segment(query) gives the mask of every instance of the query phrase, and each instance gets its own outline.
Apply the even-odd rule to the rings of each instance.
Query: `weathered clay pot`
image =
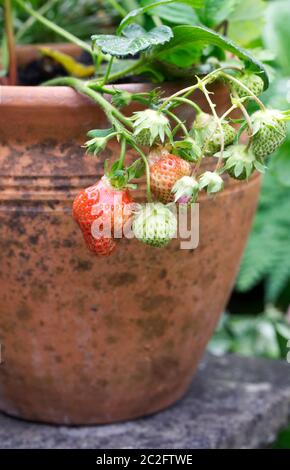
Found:
[[[87,251],[80,232],[71,215],[72,200],[78,191],[95,181],[102,170],[102,163],[86,155],[81,147],[88,129],[106,125],[104,116],[94,104],[67,88],[37,88],[3,87],[1,91],[0,122],[1,135],[0,158],[0,255],[1,259],[0,310],[0,336],[3,362],[0,367],[0,409],[10,414],[32,420],[66,424],[103,423],[128,419],[155,412],[173,403],[184,394],[192,378],[193,373],[228,299],[251,225],[259,190],[259,179],[256,175],[247,183],[229,183],[225,191],[214,198],[202,197],[200,204],[200,244],[195,251],[180,250],[177,239],[166,249],[153,249],[134,240],[121,242],[115,254],[107,258],[95,258]],[[220,111],[228,105],[226,90],[219,88],[216,94]],[[150,85],[129,85],[130,90],[143,90]],[[167,93],[175,87],[167,85]]]

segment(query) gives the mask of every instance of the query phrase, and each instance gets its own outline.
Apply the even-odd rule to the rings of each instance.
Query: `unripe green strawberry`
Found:
[[[208,155],[212,155],[221,149],[221,134],[220,129],[217,124],[214,118],[210,115],[202,112],[198,114],[195,120],[193,127],[193,134],[198,142],[203,148],[204,153]],[[223,121],[222,126],[224,137],[224,145],[225,147],[233,143],[236,134],[235,130],[227,121]]]
[[[140,210],[135,217],[133,223],[133,230],[135,237],[144,243],[156,247],[162,247],[166,246],[176,233],[177,227],[177,223],[176,216],[171,212],[169,208],[160,203],[152,203],[142,206]]]
[[[263,91],[264,87],[264,83],[261,77],[255,74],[247,72],[245,72],[239,76],[235,77],[242,82],[242,84],[246,86],[254,95],[259,96]],[[237,83],[233,82],[231,82],[231,88],[232,92],[234,92],[241,98],[251,96],[249,92],[247,90]]]
[[[151,144],[151,133],[149,129],[142,129],[140,132],[134,135],[136,143],[143,146],[150,146]]]
[[[220,150],[221,146],[221,133],[219,128],[218,127],[206,145],[205,152],[208,154],[212,154]],[[222,123],[222,127],[224,134],[224,147],[225,147],[233,143],[234,139],[235,139],[236,133],[234,129],[231,125],[227,123]]]
[[[277,110],[267,110],[256,111],[252,116],[253,132],[254,136],[253,138],[252,149],[256,157],[263,158],[275,152],[280,146],[286,138],[286,125],[283,114]]]

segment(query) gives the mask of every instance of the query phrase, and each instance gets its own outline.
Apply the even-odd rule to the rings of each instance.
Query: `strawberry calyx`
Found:
[[[223,189],[224,185],[224,182],[221,176],[216,172],[206,171],[199,178],[199,189],[206,189],[207,193],[209,194],[213,194],[219,192]]]
[[[176,181],[171,191],[174,195],[174,202],[181,204],[186,204],[191,203],[196,201],[198,195],[199,189],[199,184],[196,179],[192,176],[185,176]]]
[[[171,136],[169,119],[161,112],[151,109],[145,109],[147,110],[135,112],[132,118],[133,124],[133,135],[137,143],[144,146],[151,146],[155,143],[161,142],[162,144],[164,141],[166,136],[170,138]]]

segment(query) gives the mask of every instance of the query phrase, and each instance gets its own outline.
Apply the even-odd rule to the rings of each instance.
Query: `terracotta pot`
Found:
[[[108,258],[95,258],[87,251],[80,232],[71,215],[72,200],[78,191],[94,182],[101,173],[103,162],[84,155],[82,147],[87,129],[107,126],[104,116],[94,104],[67,88],[38,88],[2,87],[0,113],[0,182],[1,186],[0,237],[1,276],[0,293],[0,336],[3,362],[0,368],[0,409],[12,415],[32,420],[69,424],[105,423],[133,418],[160,410],[183,396],[191,380],[194,371],[229,297],[254,214],[261,180],[256,175],[247,183],[230,183],[222,194],[214,198],[202,197],[200,204],[200,244],[196,250],[180,250],[177,239],[166,249],[153,249],[134,240],[121,242],[115,254]],[[215,91],[219,112],[229,106],[226,90],[221,87]],[[129,85],[126,89],[146,90],[150,85]],[[165,86],[167,94],[176,88],[177,84]],[[115,151],[114,145],[105,156]]]

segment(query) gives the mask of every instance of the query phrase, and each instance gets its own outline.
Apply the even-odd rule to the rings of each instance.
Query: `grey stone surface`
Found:
[[[179,403],[167,410],[153,416],[122,424],[87,427],[70,427],[45,425],[30,423],[0,415],[0,449],[21,448],[76,448],[106,449],[113,448],[124,449],[132,448],[175,449],[257,448],[266,445],[274,439],[278,430],[287,423],[290,413],[290,364],[285,362],[246,358],[230,355],[219,358],[207,355],[200,367],[187,395]]]

